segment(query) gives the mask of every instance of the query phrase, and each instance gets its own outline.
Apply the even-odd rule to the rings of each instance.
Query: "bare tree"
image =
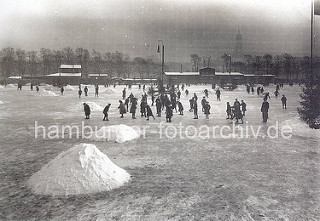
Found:
[[[265,73],[268,74],[270,73],[270,69],[272,68],[273,63],[273,59],[272,55],[268,54],[265,54],[263,57],[264,69],[265,67]]]
[[[2,72],[4,78],[5,84],[6,86],[6,78],[7,78],[12,74],[14,70],[15,52],[13,48],[7,47],[9,48],[4,48],[1,52],[2,55],[1,64],[3,72],[3,74]]]
[[[73,64],[74,60],[74,56],[75,58],[74,54],[73,49],[69,47],[65,47],[67,48],[64,48],[62,52],[63,52],[63,62],[65,62],[65,64]]]
[[[28,73],[32,76],[36,76],[36,64],[37,52],[35,51],[29,51],[27,52],[28,60]]]
[[[50,49],[41,48],[40,50],[40,54],[42,61],[43,74],[47,74],[49,69],[50,69],[50,66],[52,62],[51,59],[52,58],[51,51]]]
[[[192,54],[190,55],[191,57],[191,61],[193,66],[193,70],[195,71],[199,71],[199,67],[201,60],[201,58],[196,54]]]
[[[24,50],[18,49],[16,51],[17,58],[17,62],[18,70],[20,76],[24,76],[26,68],[26,54]]]
[[[126,55],[121,52],[116,51],[113,55],[115,64],[116,72],[118,77],[119,77],[123,74],[124,76],[128,70],[128,63],[129,59],[127,55]]]

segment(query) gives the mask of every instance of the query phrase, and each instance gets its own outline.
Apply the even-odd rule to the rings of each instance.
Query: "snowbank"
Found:
[[[76,106],[69,108],[70,111],[79,112],[77,111],[82,111],[84,110],[83,103],[87,103],[89,106],[91,111],[100,111],[102,112],[104,108],[100,105],[94,102],[90,101],[82,101],[84,102],[79,102]]]
[[[98,141],[114,141],[118,143],[121,143],[132,140],[137,139],[140,137],[139,133],[131,127],[128,126],[123,124],[118,125],[104,126],[103,126],[96,132],[94,137],[93,140]]]
[[[68,84],[69,85],[67,85],[64,87],[65,91],[75,91],[76,89],[72,86]]]
[[[18,87],[13,84],[7,84],[6,87],[9,88],[15,88]]]
[[[0,85],[0,90],[4,89],[4,86]]]
[[[114,164],[114,163],[93,144],[79,144],[60,154],[46,165],[42,169],[31,176],[27,183],[36,194],[51,195],[55,196],[60,195],[70,195],[96,193],[110,190],[119,187],[130,180],[130,175],[123,169]]]
[[[118,92],[113,88],[107,88],[104,92],[104,93],[111,94],[115,94]]]
[[[292,129],[292,134],[295,135],[310,138],[320,139],[320,132],[319,128],[318,130],[310,128],[307,124],[298,117],[294,117],[294,118],[287,120],[283,121],[280,128],[283,126],[290,126]]]
[[[35,93],[35,95],[44,96],[59,96],[57,94],[49,90],[44,90],[46,89],[42,90],[38,90],[40,91],[37,93]]]
[[[0,101],[0,104],[4,104],[4,102],[2,101]]]

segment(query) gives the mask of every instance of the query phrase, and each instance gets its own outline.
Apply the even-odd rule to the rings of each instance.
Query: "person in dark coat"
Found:
[[[88,87],[86,85],[84,89],[85,96],[88,96]]]
[[[126,108],[127,112],[129,109],[128,108],[130,99],[131,98],[127,97],[124,104]]]
[[[246,108],[246,104],[242,99],[241,103],[242,113],[244,117],[245,115],[245,113],[247,109]]]
[[[281,99],[282,103],[282,105],[283,109],[287,109],[286,105],[287,99],[284,94]]]
[[[146,105],[147,119],[145,120],[149,120],[149,117],[152,116],[155,121],[155,118],[149,105],[147,103]]]
[[[190,110],[188,111],[192,112],[194,107],[194,100],[192,97],[189,101],[190,106]]]
[[[166,107],[166,122],[171,122],[171,121],[173,114],[172,108],[170,104],[167,104]]]
[[[111,105],[110,103],[104,108],[103,112],[104,116],[103,121],[109,121],[108,116],[108,112]]]
[[[179,115],[183,115],[183,111],[184,109],[182,103],[179,101],[177,102],[178,106]]]
[[[122,96],[123,100],[125,99],[126,95],[126,88],[124,88],[122,92]]]
[[[143,99],[140,104],[140,109],[141,117],[146,117],[146,103]]]
[[[277,99],[279,95],[279,91],[277,89],[274,93],[274,94],[276,98]]]
[[[270,99],[270,95],[268,91],[264,96],[264,98],[265,100]]]
[[[195,99],[193,99],[193,104],[194,118],[192,119],[198,119],[198,111],[197,100]]]
[[[78,94],[79,98],[81,98],[82,92],[81,88],[79,88]]]
[[[60,90],[61,94],[62,96],[64,92],[64,87],[62,86]]]
[[[180,89],[177,93],[177,99],[180,100],[181,94]]]
[[[33,90],[33,84],[31,82],[30,88],[32,92]]]
[[[185,91],[186,96],[190,95],[189,94],[189,90],[187,88]]]
[[[217,100],[220,101],[220,98],[221,92],[218,88],[216,92],[217,98]]]
[[[236,123],[240,122],[239,121],[239,118],[242,122],[243,124],[243,117],[242,113],[240,109],[240,102],[236,99],[235,98],[234,107],[233,105],[234,111],[234,116],[236,119]]]
[[[208,90],[206,89],[205,88],[204,93],[206,98],[208,98]]]
[[[206,100],[204,96],[202,100],[201,99],[202,112],[204,112],[204,107],[207,101]]]
[[[39,87],[37,85],[36,88],[37,94],[39,91]]]
[[[161,101],[159,97],[158,96],[156,100],[156,104],[157,116],[160,117],[161,117],[161,112],[162,106]]]
[[[120,99],[119,101],[120,104],[118,108],[119,110],[119,114],[120,112],[121,118],[125,117],[122,115],[126,113],[126,109],[122,101]]]
[[[231,106],[230,105],[228,101],[227,103],[227,107],[226,111],[227,115],[227,119],[233,119],[232,114]]]
[[[251,90],[252,94],[254,94],[254,87],[252,85]]]
[[[132,119],[136,119],[136,115],[135,117],[137,106],[137,98],[133,97],[132,100],[131,107],[130,108],[130,112],[132,115]]]
[[[84,107],[85,117],[85,119],[89,119],[90,117],[91,110],[90,109],[89,105],[85,103],[83,103]]]
[[[96,85],[95,90],[95,97],[98,97],[99,93],[99,87],[100,86]]]
[[[209,119],[209,116],[211,107],[208,101],[207,100],[204,106],[204,114],[206,115],[206,119]]]
[[[269,104],[266,99],[265,101],[264,99],[264,102],[262,104],[261,109],[263,121],[263,123],[266,123],[268,118],[268,114]]]

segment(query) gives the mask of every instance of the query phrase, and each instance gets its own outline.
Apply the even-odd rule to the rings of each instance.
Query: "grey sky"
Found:
[[[43,47],[53,49],[61,49],[68,46],[73,48],[82,47],[90,50],[95,49],[102,52],[118,50],[128,54],[132,58],[136,56],[156,56],[157,39],[163,39],[166,49],[166,61],[173,61],[184,62],[190,60],[190,54],[197,53],[201,56],[210,56],[217,57],[226,52],[230,54],[235,47],[235,38],[239,27],[243,38],[243,49],[245,53],[260,55],[266,53],[277,54],[288,53],[299,56],[308,55],[310,48],[310,1],[306,0],[203,0],[199,1],[193,0],[116,0],[112,1],[93,0],[89,1],[79,0],[0,0],[2,8],[0,16],[0,48],[9,46],[29,50],[37,50]],[[320,34],[320,15],[316,20],[316,34]]]

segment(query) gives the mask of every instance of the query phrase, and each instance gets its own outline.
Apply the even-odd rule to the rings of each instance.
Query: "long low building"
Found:
[[[185,83],[186,84],[221,84],[219,85],[228,84],[252,84],[259,83],[264,84],[273,83],[275,76],[273,75],[247,75],[237,72],[215,72],[215,69],[211,68],[203,68],[196,72],[164,72],[164,83],[172,85]]]

